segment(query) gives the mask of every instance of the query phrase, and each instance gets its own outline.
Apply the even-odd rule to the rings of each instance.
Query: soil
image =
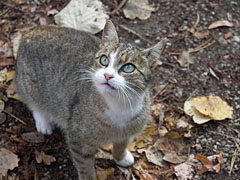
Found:
[[[191,179],[228,179],[234,180],[239,179],[240,171],[240,157],[237,148],[240,144],[240,21],[240,0],[151,0],[150,2],[157,10],[146,20],[130,20],[125,18],[122,9],[109,16],[116,26],[120,39],[135,44],[140,47],[147,47],[156,43],[163,37],[167,37],[169,41],[164,49],[161,60],[162,65],[156,67],[151,90],[154,104],[160,103],[164,106],[163,110],[164,118],[159,121],[160,118],[153,115],[153,124],[163,126],[169,131],[179,132],[175,124],[171,125],[167,119],[172,115],[176,117],[185,117],[186,121],[192,125],[190,137],[184,139],[189,146],[188,154],[200,154],[208,156],[221,152],[223,159],[223,164],[219,173],[213,172],[207,172],[200,174],[195,170]],[[32,116],[23,103],[13,99],[7,99],[5,95],[5,88],[1,88],[1,97],[6,101],[5,110],[6,120],[0,124],[0,146],[8,149],[15,153],[20,160],[18,166],[9,172],[9,176],[15,174],[20,180],[29,179],[35,179],[47,180],[52,179],[61,180],[77,180],[77,174],[67,149],[62,132],[57,128],[51,136],[44,136],[44,142],[40,143],[26,142],[20,134],[28,132],[36,132]],[[11,43],[12,35],[22,28],[40,25],[40,17],[46,18],[48,24],[54,23],[52,15],[47,15],[48,9],[55,9],[60,10],[67,4],[68,0],[53,1],[49,0],[35,1],[20,1],[19,5],[11,1],[4,1],[0,5],[0,27],[1,31],[0,40]],[[220,97],[228,103],[234,110],[233,118],[222,121],[212,121],[199,125],[193,122],[182,110],[183,104],[189,97],[204,96],[215,95]],[[114,168],[114,173],[109,175],[106,179],[132,179],[126,177],[123,170],[119,169],[112,160],[97,158],[96,166],[101,169]],[[194,29],[205,32],[210,24],[219,20],[227,20],[233,23],[233,27],[218,27],[209,30],[209,34],[200,40],[189,31],[196,22],[199,14],[199,21]],[[158,169],[164,173],[150,173],[152,179],[178,179],[173,169],[174,164],[169,163]],[[55,157],[57,161],[47,165],[35,162],[35,150],[44,152]],[[190,59],[194,62],[183,67],[178,61],[182,52],[190,50]],[[121,1],[110,1],[104,0],[103,2],[109,12],[113,11]],[[1,66],[1,68],[7,67],[9,71],[15,69],[15,59],[1,54],[0,61],[12,60],[13,65]],[[139,177],[133,169],[129,168],[129,172],[133,173],[136,179],[144,179],[143,175]],[[155,87],[164,86],[164,91],[156,91]],[[144,156],[134,152],[138,160]],[[15,117],[23,120],[26,124],[17,121]]]

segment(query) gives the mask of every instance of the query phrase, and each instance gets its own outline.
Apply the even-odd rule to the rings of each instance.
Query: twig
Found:
[[[213,131],[209,130],[211,131],[207,131],[214,134],[216,134],[227,137],[228,138],[233,139],[235,141],[236,138],[232,137],[234,136],[228,136],[230,135],[223,134],[219,132]]]
[[[197,18],[195,23],[193,27],[195,28],[199,23],[200,19],[199,12],[197,12]]]
[[[210,40],[206,41],[208,42],[205,42],[199,46],[193,49],[191,49],[186,52],[191,53],[197,52],[210,46],[214,44],[216,41],[214,40],[210,43],[209,44]],[[180,55],[183,53],[181,52],[169,52],[169,55]]]
[[[131,29],[130,29],[127,27],[123,25],[118,24],[120,25],[118,26],[125,30],[135,35],[141,39],[145,41],[150,44],[154,44],[152,42],[144,37],[140,34]]]
[[[0,15],[0,18],[2,16],[9,11],[9,8],[7,8],[7,9],[3,11]]]
[[[186,73],[188,72],[172,64],[165,62],[163,62],[163,65],[165,65],[175,68],[181,72],[185,73],[185,74],[189,75],[195,79],[197,81],[198,81],[204,88],[205,86],[202,81],[197,78],[189,73]]]
[[[26,123],[22,120],[11,113],[5,110],[2,110],[3,112],[9,115],[18,121],[25,125]]]
[[[18,8],[11,4],[4,2],[0,1],[0,5],[1,4],[8,7],[18,11],[23,12],[22,10]]]
[[[111,12],[109,13],[112,15],[116,13],[118,11],[126,4],[128,0],[122,0],[121,2],[116,9],[115,9]]]
[[[220,124],[224,126],[225,126],[225,127],[230,129],[238,134],[240,134],[240,132],[237,130],[229,126],[228,125],[221,122],[217,122]]]
[[[240,150],[240,148],[236,141],[235,142],[235,143],[237,147],[234,152],[231,162],[231,166],[229,172],[229,176],[231,173],[233,168],[236,158],[237,157]]]

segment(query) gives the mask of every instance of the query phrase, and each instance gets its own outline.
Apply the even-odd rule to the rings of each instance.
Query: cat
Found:
[[[50,136],[55,125],[60,127],[64,132],[68,146],[72,159],[75,164],[78,174],[80,180],[96,180],[95,163],[94,156],[98,148],[105,144],[113,143],[113,158],[117,165],[124,167],[132,166],[134,162],[134,156],[127,150],[127,146],[133,137],[143,130],[147,123],[150,122],[150,103],[149,88],[155,64],[160,57],[162,51],[167,40],[164,39],[148,49],[141,50],[127,43],[120,43],[115,27],[109,19],[105,25],[102,35],[102,40],[89,33],[55,25],[41,26],[25,34],[22,39],[19,48],[17,57],[16,78],[17,91],[32,112],[34,118],[37,131]]]

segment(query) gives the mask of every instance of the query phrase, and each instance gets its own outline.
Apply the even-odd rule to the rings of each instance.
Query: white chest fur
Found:
[[[121,127],[124,127],[128,121],[129,121],[137,115],[139,114],[142,109],[143,105],[144,96],[143,94],[140,98],[139,96],[137,101],[131,105],[131,107],[125,104],[118,101],[117,102],[115,98],[113,99],[105,98],[106,101],[108,105],[109,109],[105,110],[105,115],[110,118],[110,119],[114,125]]]

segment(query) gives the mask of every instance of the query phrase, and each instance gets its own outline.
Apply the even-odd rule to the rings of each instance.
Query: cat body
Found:
[[[73,160],[76,166],[80,180],[95,180],[94,155],[99,147],[108,143],[113,143],[113,156],[116,163],[121,166],[127,167],[134,163],[134,159],[130,152],[126,149],[127,145],[131,138],[140,132],[150,120],[150,108],[149,85],[153,69],[153,64],[159,57],[165,41],[159,43],[153,47],[142,51],[125,44],[119,42],[114,25],[109,20],[105,26],[103,33],[102,41],[88,33],[75,30],[69,28],[53,26],[42,26],[24,35],[20,44],[17,59],[17,68],[16,83],[18,92],[33,114],[35,121],[37,130],[45,134],[51,134],[52,130],[55,125],[59,126],[65,134],[67,143]]]

